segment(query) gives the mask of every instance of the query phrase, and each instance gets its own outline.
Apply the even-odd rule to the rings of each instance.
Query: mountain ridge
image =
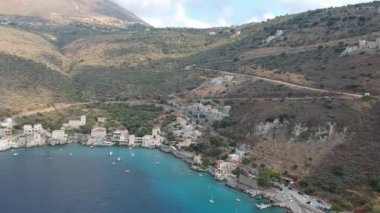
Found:
[[[48,4],[43,0],[16,0],[12,1],[0,0],[0,14],[4,15],[13,16],[33,17],[37,17],[59,23],[65,23],[75,21],[80,21],[85,23],[127,26],[129,24],[139,24],[148,25],[148,24],[132,13],[121,7],[109,0],[51,0]]]

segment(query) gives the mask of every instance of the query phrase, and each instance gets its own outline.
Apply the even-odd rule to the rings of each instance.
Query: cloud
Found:
[[[281,0],[272,0],[269,4],[260,0],[172,0],[111,0],[137,15],[150,24],[156,27],[181,27],[206,28],[220,26],[229,26],[232,24],[243,24],[247,22],[258,22],[273,18],[276,16],[300,12],[313,9],[340,6],[364,2],[369,2],[372,0]]]
[[[132,0],[114,0],[115,2],[139,16],[144,20],[155,27],[184,27],[205,28],[212,27],[209,23],[191,18],[187,14],[185,6],[186,0],[138,0],[140,1]]]
[[[303,11],[307,10],[320,8],[335,7],[341,6],[349,4],[354,4],[373,1],[371,0],[327,0],[329,1],[323,0],[279,0],[279,3],[284,7],[293,11],[300,12],[298,11]]]
[[[266,21],[266,20],[275,18],[275,15],[271,13],[267,12],[268,13],[264,13],[260,15],[256,16],[253,17],[248,20],[248,23],[253,22],[257,22]]]

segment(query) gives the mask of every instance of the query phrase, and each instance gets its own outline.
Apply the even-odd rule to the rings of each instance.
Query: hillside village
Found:
[[[47,145],[54,146],[79,142],[83,145],[91,147],[107,147],[116,145],[120,146],[150,148],[148,149],[157,148],[165,152],[171,153],[175,156],[182,159],[188,163],[192,169],[199,171],[206,171],[213,175],[217,180],[224,182],[228,186],[239,189],[248,193],[252,196],[264,196],[270,198],[272,204],[277,206],[286,207],[296,210],[300,210],[306,208],[296,203],[300,202],[313,212],[324,211],[330,208],[330,204],[318,202],[316,198],[309,197],[306,201],[303,195],[288,189],[287,186],[295,182],[290,178],[284,177],[286,185],[281,184],[275,189],[268,190],[260,188],[260,179],[262,175],[260,169],[253,169],[247,165],[247,154],[251,148],[246,146],[237,147],[224,147],[226,155],[225,160],[219,159],[211,163],[208,157],[193,151],[192,149],[200,144],[200,141],[205,133],[205,126],[210,125],[196,119],[204,118],[213,121],[220,121],[228,117],[231,109],[231,106],[225,106],[219,109],[210,105],[200,103],[196,103],[180,109],[186,116],[179,114],[170,119],[170,122],[166,124],[165,128],[167,132],[162,132],[160,126],[154,126],[150,134],[140,137],[129,133],[128,128],[119,128],[105,127],[108,121],[107,117],[100,117],[96,118],[96,122],[88,135],[75,133],[87,124],[87,115],[82,115],[76,120],[69,120],[63,124],[61,129],[50,131],[46,129],[40,124],[24,124],[21,131],[13,128],[16,124],[12,118],[7,118],[1,123],[0,134],[0,151],[12,149],[17,155],[16,149],[22,147],[30,148]],[[290,201],[290,197],[296,197],[296,201]],[[267,179],[265,184],[270,184],[271,180]],[[282,182],[284,181],[279,179],[277,181]]]
[[[341,54],[341,56],[348,56],[348,55],[356,53],[360,51],[371,50],[380,50],[380,38],[377,38],[376,41],[359,40],[358,43],[358,45],[354,46],[347,47]]]

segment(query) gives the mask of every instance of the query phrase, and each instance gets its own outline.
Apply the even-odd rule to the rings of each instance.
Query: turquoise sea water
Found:
[[[284,211],[278,208],[272,208],[259,211],[254,205],[261,202],[241,192],[231,189],[216,181],[209,174],[190,171],[185,163],[169,154],[163,153],[157,150],[135,149],[131,150],[123,147],[89,148],[74,144],[60,147],[44,147],[29,149],[18,149],[13,152],[9,151],[0,153],[0,212],[34,212],[38,213],[51,212],[136,212],[200,212],[232,212],[250,212],[279,213]],[[213,196],[215,202],[210,204],[209,199]],[[120,162],[113,163],[118,157],[122,158]],[[108,156],[109,151],[113,151],[113,157]],[[16,152],[20,155],[12,156]],[[235,199],[240,198],[240,203]]]

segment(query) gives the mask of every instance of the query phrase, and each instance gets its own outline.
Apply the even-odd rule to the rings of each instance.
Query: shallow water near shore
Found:
[[[184,162],[158,150],[137,149],[130,149],[122,147],[90,148],[75,144],[56,147],[43,147],[28,149],[19,149],[0,153],[0,212],[60,212],[166,212],[252,212],[275,213],[286,212],[282,209],[274,208],[258,210],[254,204],[263,202],[237,190],[231,189],[216,181],[209,174],[190,171],[188,167]],[[113,156],[108,156],[109,151],[113,151]],[[208,202],[213,197],[214,203]],[[19,153],[15,157],[13,153]],[[117,162],[119,156],[121,161]]]

